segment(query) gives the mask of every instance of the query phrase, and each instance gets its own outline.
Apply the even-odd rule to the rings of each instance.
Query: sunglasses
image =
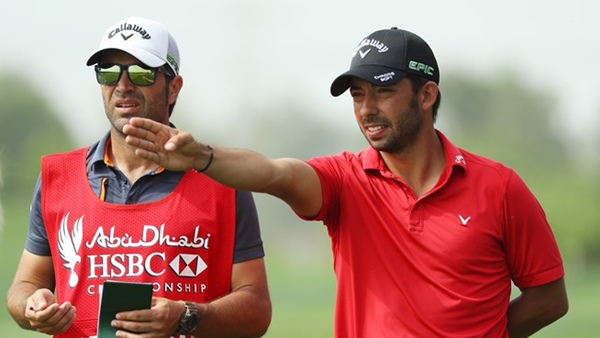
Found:
[[[156,80],[156,76],[157,72],[161,72],[172,78],[172,73],[163,67],[155,68],[148,68],[135,64],[129,65],[107,64],[97,64],[94,68],[96,75],[97,82],[101,85],[112,86],[116,85],[120,79],[124,71],[126,71],[128,78],[133,85],[140,86],[149,86],[154,84]]]

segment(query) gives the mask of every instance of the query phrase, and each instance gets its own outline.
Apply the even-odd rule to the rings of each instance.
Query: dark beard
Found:
[[[410,103],[409,109],[398,117],[394,124],[394,128],[392,133],[383,144],[377,147],[371,145],[375,149],[382,152],[391,153],[401,153],[413,144],[420,134],[423,123],[421,112],[418,108],[417,100],[414,96]]]

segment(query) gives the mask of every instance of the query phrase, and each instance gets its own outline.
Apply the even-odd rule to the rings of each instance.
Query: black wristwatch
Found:
[[[187,335],[191,334],[195,331],[198,326],[199,322],[199,316],[197,308],[195,304],[191,302],[184,302],[186,310],[182,315],[180,320],[180,324],[175,332],[175,335]]]

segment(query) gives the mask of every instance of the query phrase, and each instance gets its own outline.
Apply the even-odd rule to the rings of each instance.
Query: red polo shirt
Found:
[[[513,170],[499,163],[455,147],[438,131],[445,150],[446,166],[438,182],[431,191],[417,199],[405,181],[390,172],[377,151],[370,147],[358,154],[343,152],[338,155],[311,159],[309,163],[317,172],[321,180],[324,203],[320,214],[311,219],[323,221],[331,237],[335,272],[338,282],[334,335],[340,338],[393,337],[507,337],[506,327],[512,280],[518,287],[533,287],[551,282],[564,276],[562,260],[554,237],[541,206],[522,180]]]

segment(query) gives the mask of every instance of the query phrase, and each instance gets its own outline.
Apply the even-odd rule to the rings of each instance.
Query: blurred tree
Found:
[[[288,97],[272,103],[271,107],[266,110],[259,107],[251,114],[245,115],[245,119],[238,126],[251,132],[247,137],[248,142],[252,144],[254,148],[268,156],[275,157],[294,157],[302,159],[308,159],[315,156],[335,154],[345,150],[360,151],[369,144],[360,133],[358,127],[348,130],[343,129],[325,119],[321,119],[319,114],[309,113],[310,109],[293,99]],[[348,118],[354,118],[350,110]]]
[[[0,187],[0,200],[4,209],[5,224],[0,239],[0,281],[1,291],[0,302],[4,303],[3,297],[10,283],[23,248],[27,224],[29,205],[38,173],[41,155],[69,149],[73,143],[65,126],[61,123],[48,102],[42,97],[41,93],[23,78],[15,75],[0,73],[0,159],[2,179],[3,183]],[[32,337],[37,334],[31,331],[20,330],[12,320],[4,306],[0,310],[0,326],[3,330],[2,336]]]
[[[4,223],[4,216],[2,200],[0,197],[0,239],[1,237],[2,231]],[[3,183],[2,167],[2,163],[0,161],[0,192],[2,191]]]
[[[475,152],[486,153],[501,157],[502,161],[510,165],[527,163],[522,170],[527,170],[530,164],[538,171],[536,166],[551,166],[559,171],[567,168],[568,158],[565,135],[558,134],[553,128],[553,122],[557,120],[556,99],[553,94],[527,85],[514,72],[504,71],[493,77],[473,79],[455,72],[446,75],[442,84],[443,102],[440,114],[448,114],[453,128],[455,142],[466,145]]]
[[[41,155],[48,153],[66,150],[72,147],[73,143],[66,126],[62,124],[48,102],[42,96],[38,91],[22,78],[11,74],[0,74],[0,162],[3,166],[2,171],[4,176],[3,197],[13,199],[30,199],[39,169]]]
[[[576,155],[569,152],[574,146],[567,144],[569,139],[555,123],[559,120],[555,96],[539,88],[527,85],[515,72],[505,71],[487,79],[467,77],[456,72],[446,75],[442,86],[443,98],[440,118],[447,120],[451,128],[451,139],[461,147],[494,159],[514,168],[536,194],[545,210],[565,256],[580,262],[591,261],[600,262],[600,249],[597,244],[600,240],[600,210],[600,187],[598,178],[590,175],[589,171],[581,169]]]

